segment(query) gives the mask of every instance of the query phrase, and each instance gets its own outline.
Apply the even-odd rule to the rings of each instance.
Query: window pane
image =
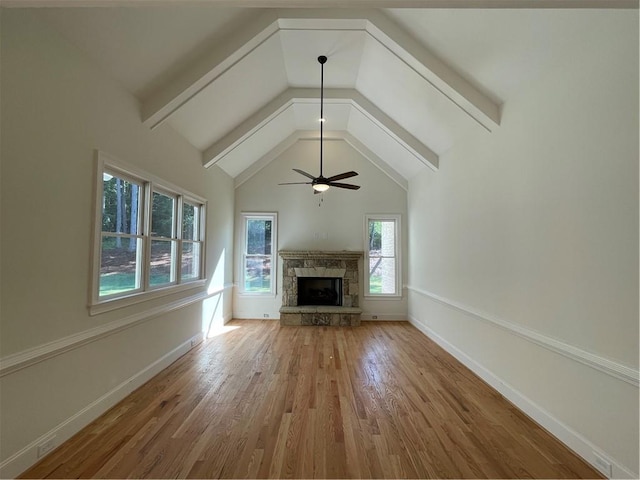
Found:
[[[272,220],[260,219],[247,219],[247,238],[246,253],[248,254],[271,255]]]
[[[104,171],[103,176],[102,217],[102,231],[107,232],[137,234],[139,222],[141,190],[141,185],[133,183],[108,173]]]
[[[175,199],[157,192],[153,192],[152,211],[152,215],[151,236],[164,237],[170,238],[174,237],[174,225]]]
[[[184,202],[183,207],[183,215],[182,238],[185,240],[199,240],[199,207]]]
[[[175,281],[175,269],[176,241],[154,240],[151,243],[151,251],[150,274],[149,282],[151,286],[156,286],[171,283]]]
[[[379,220],[370,220],[369,225],[369,248],[370,256],[395,256],[395,221]]]
[[[102,235],[101,260],[99,285],[99,296],[106,296],[138,289],[140,286],[140,265],[141,239],[114,236],[108,236]]]
[[[253,257],[245,257],[245,292],[261,293],[270,292],[271,290],[271,256],[257,256]]]
[[[201,243],[183,242],[182,251],[181,274],[182,281],[197,279],[200,277],[200,267],[201,263],[200,261]]]
[[[369,289],[370,293],[385,294],[396,294],[396,263],[394,258],[377,258],[369,258]]]

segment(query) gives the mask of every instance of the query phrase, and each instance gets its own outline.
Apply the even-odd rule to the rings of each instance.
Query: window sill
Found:
[[[244,292],[240,292],[239,291],[238,296],[242,297],[251,298],[270,298],[274,299],[279,295],[272,293],[256,293]]]
[[[154,299],[163,297],[177,293],[203,287],[206,283],[206,279],[202,279],[182,284],[157,289],[145,292],[140,292],[132,294],[128,296],[116,298],[89,305],[89,315],[94,316],[114,310],[130,306]]]
[[[394,300],[396,301],[404,299],[403,295],[373,295],[369,294],[369,295],[365,294],[364,297],[367,300]]]

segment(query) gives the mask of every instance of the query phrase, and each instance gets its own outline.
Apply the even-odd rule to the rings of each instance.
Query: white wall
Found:
[[[232,281],[233,181],[219,169],[203,170],[199,153],[167,126],[152,132],[141,124],[138,101],[94,67],[77,51],[28,11],[2,9],[1,50],[2,205],[1,386],[0,477],[14,476],[35,461],[37,445],[51,435],[57,435],[54,444],[62,441],[190,347],[190,340],[201,338],[203,325],[212,319],[231,315],[231,291],[203,300],[206,293],[219,290]],[[215,278],[211,285],[91,317],[87,311],[92,220],[94,149],[98,149],[208,199],[207,270],[209,278]],[[207,304],[212,302],[219,306],[216,313]],[[222,307],[217,303],[219,295],[223,295]]]
[[[412,321],[483,376],[499,390],[593,463],[595,450],[613,462],[613,475],[638,477],[638,11],[608,11],[608,20],[594,30],[586,20],[582,38],[565,39],[576,47],[557,69],[542,73],[505,100],[501,126],[493,133],[474,133],[441,157],[439,172],[426,171],[409,184],[409,308]],[[579,23],[593,12],[575,11],[566,21]]]
[[[297,168],[315,175],[319,173],[319,143],[312,140],[302,140],[295,144],[254,176],[236,189],[235,205],[236,219],[236,238],[235,281],[240,282],[240,255],[242,251],[242,212],[278,212],[278,250],[353,250],[362,251],[364,247],[364,215],[368,213],[399,213],[402,217],[403,254],[406,250],[407,192],[344,141],[332,140],[324,142],[324,175],[329,176],[352,170],[358,171],[359,175],[343,182],[360,185],[361,189],[356,191],[333,188],[322,195],[313,195],[310,185],[279,186],[278,183],[306,181],[305,177],[291,170]],[[281,305],[281,259],[278,259],[278,290],[275,298],[258,299],[241,295],[234,289],[234,318],[262,318],[265,313],[271,318],[279,318],[278,311]],[[386,300],[364,299],[361,292],[360,305],[363,310],[363,319],[370,319],[373,314],[380,319],[406,319],[407,312],[406,295],[400,300]],[[403,272],[407,271],[405,254]]]

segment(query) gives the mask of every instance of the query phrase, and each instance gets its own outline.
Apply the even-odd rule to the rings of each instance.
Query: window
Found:
[[[399,235],[400,229],[400,215],[367,215],[365,221],[366,232],[365,259],[365,264],[368,268],[365,278],[365,290],[367,296],[400,296],[400,273],[399,250],[400,239]]]
[[[99,151],[98,156],[98,181],[96,209],[96,226],[93,282],[91,304],[91,314],[97,313],[140,301],[159,294],[172,293],[176,290],[204,282],[203,252],[204,248],[204,224],[205,200],[150,175],[123,164]]]
[[[242,292],[246,294],[266,294],[275,295],[276,235],[276,223],[277,217],[276,213],[264,214],[252,214],[244,213],[243,217],[244,231],[244,248],[242,262]]]

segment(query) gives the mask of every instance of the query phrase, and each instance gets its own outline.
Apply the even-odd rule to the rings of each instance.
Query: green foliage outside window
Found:
[[[154,287],[192,280],[196,280],[201,277],[201,257],[203,244],[200,232],[200,218],[202,206],[185,202],[179,194],[169,195],[154,191],[152,195],[151,212],[150,225],[152,241],[148,244],[144,243],[142,228],[143,209],[142,204],[143,193],[147,184],[141,181],[138,183],[106,170],[103,174],[103,183],[100,255],[100,268],[98,297],[104,297],[146,288],[143,284],[143,271],[148,271],[148,285]],[[177,225],[177,205],[182,207],[182,225]],[[150,246],[149,261],[145,266],[143,251]],[[182,233],[182,250],[178,233]],[[182,276],[178,280],[178,270]],[[181,251],[180,260],[177,254]]]

